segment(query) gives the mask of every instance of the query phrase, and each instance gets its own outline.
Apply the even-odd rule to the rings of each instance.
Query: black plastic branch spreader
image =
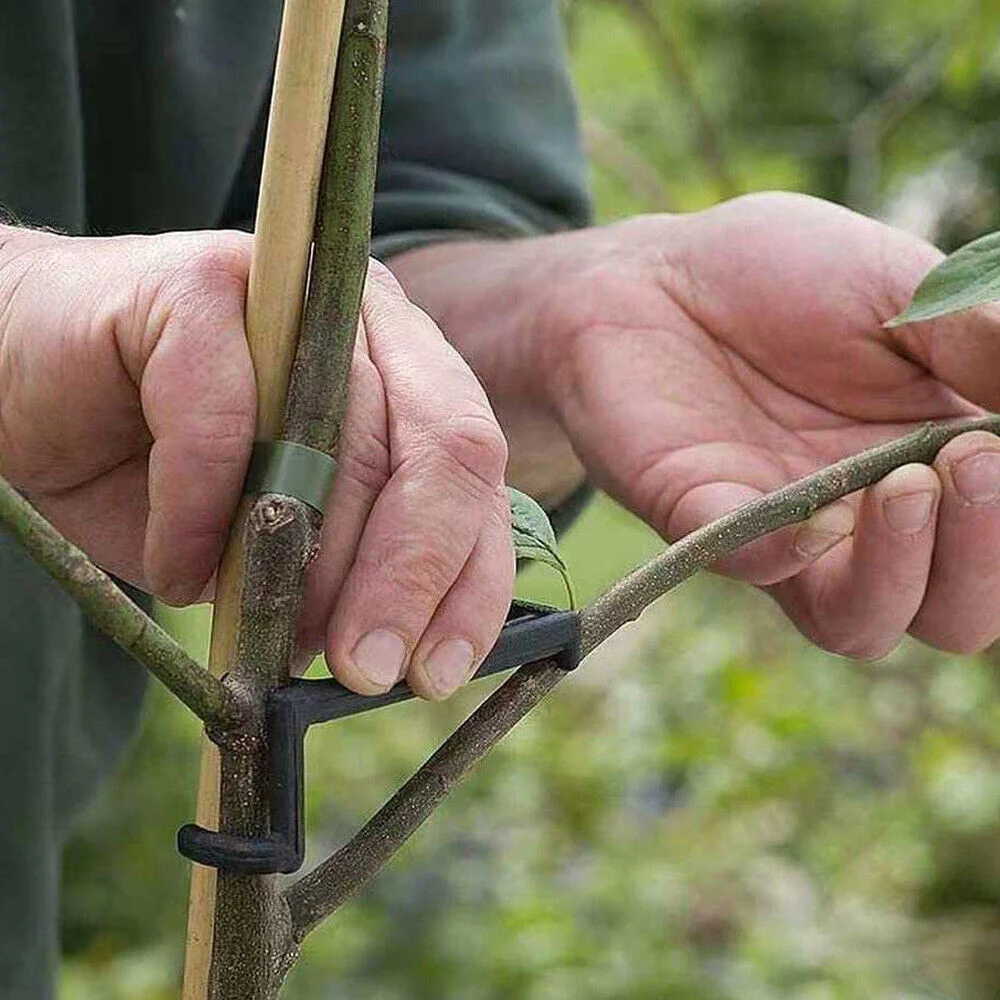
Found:
[[[264,837],[248,837],[211,831],[194,824],[185,825],[178,833],[178,851],[192,861],[237,875],[297,872],[304,860],[305,836],[303,819],[305,778],[304,739],[310,726],[378,708],[415,697],[403,681],[381,696],[366,697],[355,694],[333,679],[312,680],[298,679],[270,693],[266,710],[266,733],[268,744],[270,834]],[[575,670],[580,658],[580,619],[578,613],[515,601],[498,641],[474,677],[478,679],[533,662],[554,661],[565,671]]]

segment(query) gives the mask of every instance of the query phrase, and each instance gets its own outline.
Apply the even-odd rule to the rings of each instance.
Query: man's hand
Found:
[[[239,497],[253,440],[256,398],[243,321],[252,239],[234,232],[109,239],[78,239],[0,227],[0,471],[105,569],[174,603],[189,603],[209,591]],[[340,470],[328,508],[321,553],[311,571],[302,636],[308,649],[324,645],[333,671],[344,683],[363,694],[384,691],[404,675],[424,697],[445,697],[464,681],[488,652],[501,628],[512,592],[514,569],[504,477],[507,446],[481,386],[429,318],[409,302],[385,269],[373,264],[365,298]]]
[[[463,253],[467,270],[475,266],[469,248],[418,252],[398,262],[405,285],[442,323],[485,382],[512,438],[512,468],[524,476],[538,475],[540,441],[561,463],[553,494],[563,494],[573,481],[570,444],[593,480],[671,540],[793,479],[926,421],[1000,408],[1000,311],[988,310],[893,331],[883,329],[942,255],[923,241],[832,205],[800,196],[766,195],[744,198],[697,215],[641,218],[610,227],[507,245],[481,244],[478,272],[450,276],[488,301],[508,303],[508,322],[491,351],[489,334],[471,327],[474,304],[459,305],[435,282],[447,254]],[[875,487],[745,549],[719,569],[768,589],[805,633],[828,649],[859,658],[888,653],[907,631],[945,649],[979,650],[1000,635],[1000,439],[972,433],[951,441],[933,465],[900,468]],[[518,385],[534,421],[525,448],[505,414],[518,412]]]

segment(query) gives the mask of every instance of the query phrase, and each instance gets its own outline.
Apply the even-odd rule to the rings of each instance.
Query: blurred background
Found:
[[[1000,653],[960,659],[908,644],[874,667],[854,664],[811,649],[759,593],[704,577],[659,603],[516,730],[366,893],[312,936],[286,993],[290,1000],[757,1000],[983,1000],[1000,997]],[[905,226],[949,248],[1000,225],[1000,4],[983,0],[570,0],[564,11],[601,220],[642,212],[695,210],[745,191],[782,187],[831,198]],[[154,689],[142,739],[67,851],[62,1000],[157,1000],[177,997],[188,872],[172,847],[175,829],[194,815],[198,732],[185,712]],[[310,860],[317,860],[356,828],[486,693],[482,684],[444,707],[411,704],[314,730],[308,751]],[[655,537],[603,499],[569,533],[564,548],[583,598],[594,594],[659,547]],[[199,611],[166,617],[193,650],[203,652],[208,619]],[[533,569],[520,585],[527,596],[560,601],[559,581]]]

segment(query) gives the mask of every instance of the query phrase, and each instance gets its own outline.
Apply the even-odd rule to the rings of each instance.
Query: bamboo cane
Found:
[[[246,331],[258,387],[257,438],[272,441],[280,435],[289,378],[299,334],[318,189],[345,0],[285,0],[261,184],[246,314]],[[215,870],[195,865],[192,871],[183,1000],[207,1000],[213,940],[216,881]],[[208,668],[218,677],[229,670],[237,648],[244,566],[242,540],[234,533],[220,566]],[[204,739],[196,818],[202,826],[217,828],[219,812],[219,756],[215,747]]]

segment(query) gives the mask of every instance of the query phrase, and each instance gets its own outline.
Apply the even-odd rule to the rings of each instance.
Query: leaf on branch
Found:
[[[910,304],[903,313],[889,321],[885,326],[892,328],[911,323],[933,319],[1000,300],[1000,231],[980,238],[954,252],[927,276],[917,289]]]
[[[548,516],[542,507],[531,497],[513,488],[508,488],[511,516],[512,535],[516,558],[541,562],[557,570],[560,574],[566,588],[571,607],[575,609],[577,605],[576,596],[569,571],[558,550],[556,537]]]

